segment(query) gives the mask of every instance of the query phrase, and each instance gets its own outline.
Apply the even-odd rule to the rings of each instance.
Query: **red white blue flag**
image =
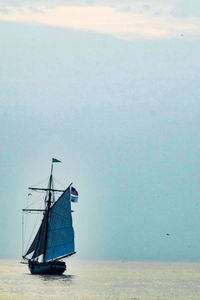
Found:
[[[71,187],[71,202],[78,202],[78,194],[77,190],[73,187]]]

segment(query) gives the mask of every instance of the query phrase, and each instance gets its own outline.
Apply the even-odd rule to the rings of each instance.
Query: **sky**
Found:
[[[200,245],[200,134],[199,125],[200,115],[199,58],[200,4],[196,1],[146,1],[53,1],[2,1],[0,5],[0,123],[1,148],[0,163],[1,172],[0,181],[0,258],[21,257],[21,210],[27,203],[28,187],[47,182],[52,157],[60,159],[63,164],[55,164],[54,177],[65,186],[72,182],[79,192],[79,204],[73,204],[73,216],[77,257],[82,259],[199,261]]]

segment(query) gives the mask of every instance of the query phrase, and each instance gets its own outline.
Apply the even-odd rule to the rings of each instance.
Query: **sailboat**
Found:
[[[55,162],[62,162],[54,158],[52,160],[50,177],[47,188],[30,187],[29,189],[33,191],[44,191],[45,193],[44,209],[32,209],[28,208],[22,209],[23,213],[42,212],[43,216],[40,226],[33,240],[28,249],[22,257],[24,261],[28,262],[29,269],[32,274],[62,274],[66,269],[66,263],[61,259],[75,254],[74,231],[72,221],[72,217],[71,202],[77,202],[78,197],[78,193],[71,183],[65,190],[54,189],[53,182],[53,166]],[[55,193],[61,193],[57,200],[55,200]]]

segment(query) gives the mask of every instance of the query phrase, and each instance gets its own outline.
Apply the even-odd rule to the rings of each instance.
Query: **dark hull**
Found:
[[[57,261],[49,262],[45,262],[29,261],[29,269],[32,275],[33,274],[48,274],[61,275],[66,270],[66,266],[65,262]]]

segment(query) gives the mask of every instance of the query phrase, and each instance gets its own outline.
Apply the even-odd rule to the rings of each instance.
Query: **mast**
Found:
[[[49,185],[48,198],[46,202],[46,222],[45,235],[44,248],[43,261],[45,261],[46,252],[47,246],[47,242],[48,228],[49,212],[50,212],[51,202],[52,193],[53,191],[51,190],[52,182],[53,165],[53,160],[51,166],[51,172],[49,181]]]

